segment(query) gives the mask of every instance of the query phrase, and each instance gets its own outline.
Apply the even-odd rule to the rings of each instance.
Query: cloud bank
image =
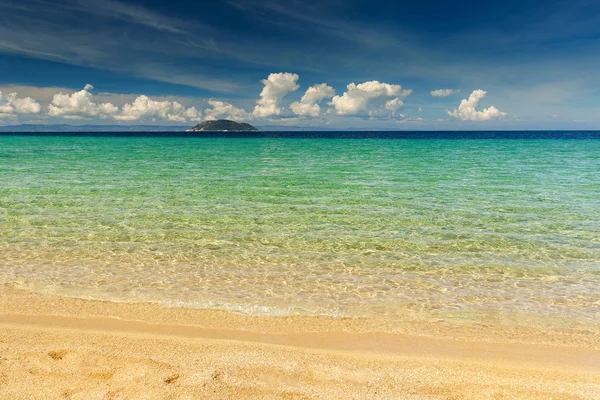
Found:
[[[486,96],[487,92],[483,90],[479,89],[472,92],[468,99],[463,99],[458,108],[451,111],[447,110],[448,115],[464,121],[485,121],[498,118],[502,118],[508,114],[503,112],[492,106],[489,107],[480,111],[476,111],[480,101]]]
[[[288,124],[294,121],[328,117],[322,123],[328,123],[348,117],[384,121],[387,117],[396,121],[409,118],[401,112],[405,105],[404,101],[413,91],[409,89],[405,89],[400,85],[373,80],[357,84],[353,82],[346,86],[346,91],[337,96],[335,89],[325,82],[309,86],[299,100],[286,103],[284,98],[299,89],[299,75],[288,72],[270,73],[267,78],[261,81],[263,86],[253,109],[248,111],[226,101],[214,99],[197,101],[207,104],[202,107],[198,104],[192,106],[193,99],[179,97],[167,97],[153,98],[147,95],[119,94],[104,93],[94,94],[94,86],[87,84],[83,89],[72,92],[68,89],[48,88],[20,87],[25,93],[42,96],[47,107],[30,97],[18,98],[16,92],[3,97],[0,91],[0,117],[42,113],[41,118],[56,118],[72,120],[82,120],[107,119],[123,122],[166,122],[186,124],[203,120],[227,119],[236,121],[277,120],[282,124]],[[453,111],[459,119],[467,115],[461,102],[460,110]],[[498,111],[493,107],[477,113],[492,115]]]

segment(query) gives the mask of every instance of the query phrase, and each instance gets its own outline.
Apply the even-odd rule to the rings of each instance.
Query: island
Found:
[[[199,131],[208,132],[257,132],[260,130],[255,127],[247,123],[239,123],[229,120],[217,120],[215,121],[205,121],[187,130],[189,132],[201,132]]]

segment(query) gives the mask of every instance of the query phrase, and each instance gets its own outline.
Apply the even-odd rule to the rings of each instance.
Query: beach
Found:
[[[371,318],[340,318],[308,316],[284,317],[252,317],[211,310],[167,309],[150,304],[120,304],[42,295],[5,288],[0,313],[0,344],[3,350],[0,365],[0,397],[16,399],[69,399],[270,398],[493,399],[594,399],[600,397],[600,333],[592,326],[559,326],[540,328],[505,323],[494,324],[471,321],[378,321]]]
[[[363,140],[343,137],[279,138],[3,136],[0,160],[0,399],[298,398],[321,399],[600,399],[599,225],[598,140],[574,140],[555,136],[477,139],[477,133],[462,133],[460,137],[431,133],[428,139],[377,138]]]
[[[600,400],[600,0],[513,1],[231,0],[194,1],[176,0],[0,0],[0,400],[178,400],[182,399],[255,400]]]

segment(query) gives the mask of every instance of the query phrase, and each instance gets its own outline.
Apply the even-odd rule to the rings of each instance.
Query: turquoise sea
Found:
[[[419,313],[467,313],[496,312],[573,319],[600,324],[600,133],[515,133],[494,135],[474,132],[455,133],[371,134],[354,134],[264,135],[252,138],[210,137],[157,137],[32,136],[0,135],[0,282],[8,286],[61,295],[126,302],[157,302],[169,307],[220,308],[251,314],[285,315],[299,313],[338,315],[397,316]]]

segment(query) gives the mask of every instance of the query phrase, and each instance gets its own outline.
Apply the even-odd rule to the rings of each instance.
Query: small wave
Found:
[[[299,307],[290,306],[286,307],[271,306],[256,304],[230,303],[214,301],[190,301],[168,300],[162,300],[161,305],[168,308],[206,309],[221,310],[237,314],[252,316],[277,316],[279,317],[297,315],[324,315],[334,317],[341,317],[345,315],[342,312],[336,309],[329,310],[325,309],[311,310]]]

